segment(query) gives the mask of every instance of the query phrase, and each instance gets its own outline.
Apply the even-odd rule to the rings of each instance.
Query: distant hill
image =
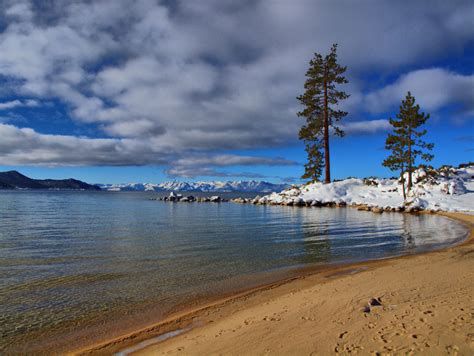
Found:
[[[81,181],[73,179],[56,180],[50,179],[42,180],[32,179],[16,171],[9,171],[5,172],[0,172],[0,189],[41,189],[64,190],[100,190],[99,186],[91,185]]]
[[[159,183],[160,184],[144,183],[110,184],[98,184],[103,190],[116,191],[178,191],[183,192],[187,191],[202,192],[247,192],[264,193],[279,192],[288,187],[288,184],[277,184],[261,181],[236,181],[214,182],[176,182],[178,181]]]

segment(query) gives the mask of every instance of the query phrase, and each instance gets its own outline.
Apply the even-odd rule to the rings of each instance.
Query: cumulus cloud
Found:
[[[39,106],[39,102],[35,100],[26,100],[22,101],[17,99],[5,102],[0,102],[0,110],[7,110],[19,107],[35,107]]]
[[[158,154],[153,154],[154,148],[147,147],[147,143],[134,140],[122,139],[98,139],[60,135],[41,134],[29,128],[20,128],[6,124],[0,124],[0,135],[2,139],[0,143],[0,150],[1,154],[0,165],[45,165],[49,166],[108,165],[114,166],[131,165],[142,165],[151,163],[164,164],[168,162]]]
[[[341,124],[340,126],[348,135],[355,134],[372,134],[381,131],[385,131],[390,130],[391,126],[388,120],[382,119],[376,120],[370,120],[364,121],[350,122],[346,124]]]
[[[165,172],[168,176],[176,178],[184,178],[207,177],[242,177],[254,179],[259,179],[268,178],[268,176],[262,174],[250,172],[226,172],[212,168],[208,167],[174,167],[166,170]]]
[[[181,158],[175,161],[170,169],[166,170],[166,173],[171,176],[190,178],[198,176],[210,176],[233,177],[240,176],[250,178],[265,178],[267,176],[256,173],[248,172],[225,172],[217,169],[214,167],[243,166],[254,166],[258,165],[271,166],[286,166],[297,165],[297,162],[278,157],[274,158],[253,156],[247,156],[224,154],[211,156],[190,156],[185,158]]]
[[[210,167],[244,166],[261,165],[269,166],[282,165],[294,165],[296,162],[277,157],[242,156],[229,154],[208,156],[204,155],[187,156],[186,158],[177,158],[182,152],[165,149],[150,139],[139,139],[93,138],[59,135],[41,134],[29,128],[19,128],[12,125],[0,123],[0,150],[1,154],[0,165],[31,165],[64,166],[102,165],[113,166],[135,166],[153,164],[168,167],[166,172],[170,175],[184,177],[209,176],[244,176],[253,178],[264,177],[256,173],[247,172],[231,173],[216,170]]]
[[[258,157],[252,156],[246,156],[223,154],[225,155],[205,156],[197,156],[182,158],[176,161],[176,164],[182,166],[202,166],[206,165],[219,166],[250,165],[266,165],[273,166],[294,165],[298,164],[294,161],[281,158]]]
[[[376,113],[383,112],[399,104],[409,90],[422,108],[428,111],[435,111],[450,104],[457,104],[463,112],[474,114],[474,103],[473,99],[474,87],[474,75],[465,75],[457,74],[441,68],[434,68],[414,71],[402,76],[394,83],[374,92],[370,93],[366,98],[367,108],[372,112]]]
[[[445,58],[446,53],[460,53],[474,38],[472,2],[419,1],[414,3],[396,2],[299,1],[295,2],[275,1],[179,1],[170,6],[154,0],[113,0],[94,2],[80,0],[72,2],[4,1],[0,13],[0,76],[4,85],[20,97],[13,102],[33,98],[38,101],[54,99],[64,104],[76,125],[91,124],[108,138],[100,139],[47,135],[10,127],[9,134],[16,137],[22,135],[39,143],[41,148],[20,144],[18,152],[0,151],[0,162],[22,162],[26,164],[167,164],[198,152],[215,158],[215,153],[227,150],[265,148],[294,142],[301,122],[294,114],[299,110],[295,97],[301,93],[307,64],[314,51],[326,52],[333,42],[338,42],[340,61],[350,67],[351,83],[360,83],[360,76],[366,71],[387,72],[425,63],[426,58]],[[403,76],[392,85],[366,95],[358,84],[352,84],[349,107],[366,106],[371,113],[381,112],[400,100],[400,95],[409,85],[421,103],[434,110],[453,103],[462,105],[465,111],[472,110],[472,102],[466,96],[472,85],[472,76],[463,76],[440,69],[417,71]],[[386,129],[386,122],[376,120],[364,123],[348,122],[344,126],[348,133],[372,133]],[[73,144],[94,147],[99,151],[84,147],[76,151],[64,148]],[[210,169],[220,166],[211,160],[201,163]],[[29,149],[35,154],[22,158]],[[35,117],[30,117],[30,123],[33,128]]]

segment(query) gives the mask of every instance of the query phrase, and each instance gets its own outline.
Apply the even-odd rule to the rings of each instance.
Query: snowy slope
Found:
[[[300,205],[336,203],[354,205],[366,205],[370,207],[397,208],[409,206],[427,210],[457,211],[474,212],[474,165],[470,167],[428,172],[422,169],[417,170],[414,175],[414,187],[407,200],[408,204],[404,204],[401,183],[396,179],[348,179],[328,184],[316,183],[290,188],[279,193],[274,193],[258,199],[255,203],[264,204]]]

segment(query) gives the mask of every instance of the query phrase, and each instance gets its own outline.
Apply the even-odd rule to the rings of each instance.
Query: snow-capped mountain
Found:
[[[229,181],[221,182],[217,181],[211,182],[183,182],[175,181],[156,184],[148,183],[105,184],[97,184],[101,189],[111,191],[174,191],[219,192],[249,192],[264,193],[279,192],[288,187],[288,184],[278,184],[262,181],[255,181]]]

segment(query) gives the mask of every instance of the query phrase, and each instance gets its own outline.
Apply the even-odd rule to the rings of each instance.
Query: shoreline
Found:
[[[458,244],[437,250],[376,260],[331,266],[302,268],[294,272],[298,274],[269,284],[265,284],[215,299],[191,308],[183,308],[180,312],[172,314],[157,323],[135,330],[130,333],[78,349],[70,352],[70,354],[108,354],[127,350],[145,354],[149,353],[187,338],[191,334],[210,327],[229,317],[237,311],[244,311],[253,308],[266,301],[284,297],[311,287],[324,286],[333,281],[338,281],[365,273],[373,273],[382,268],[391,266],[410,259],[425,258],[439,254],[448,253],[467,247],[472,247],[474,238],[473,228],[474,224],[474,216],[461,213],[441,212],[437,214],[456,220],[471,229],[466,239]],[[129,354],[128,351],[121,354]],[[169,338],[165,337],[169,334]]]

